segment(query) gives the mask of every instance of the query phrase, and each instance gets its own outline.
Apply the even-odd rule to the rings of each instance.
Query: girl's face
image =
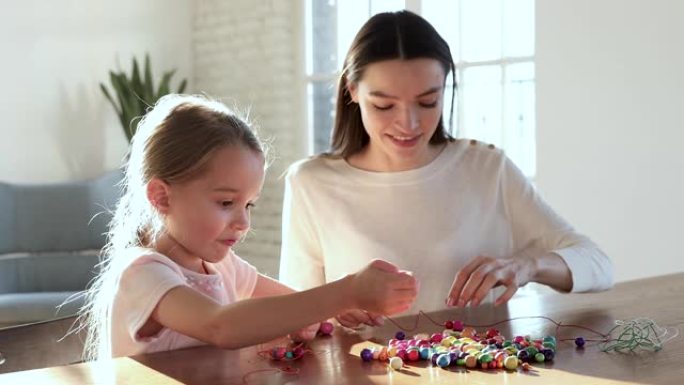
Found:
[[[369,145],[361,152],[366,161],[366,165],[377,171],[397,171],[417,168],[430,162],[433,157],[434,149],[429,146],[429,141],[436,129],[442,113],[444,84],[446,74],[440,62],[434,59],[421,58],[408,60],[397,59],[372,63],[365,68],[361,80],[348,87],[353,101],[359,104],[364,127],[370,138]]]
[[[217,151],[210,160],[204,173],[196,178],[184,183],[168,185],[168,209],[165,215],[166,229],[176,247],[180,253],[177,257],[184,259],[191,265],[195,258],[209,262],[215,263],[223,259],[232,247],[246,234],[250,227],[250,210],[259,195],[262,188],[265,173],[263,156],[242,146],[228,146]],[[175,252],[170,249],[167,253]]]

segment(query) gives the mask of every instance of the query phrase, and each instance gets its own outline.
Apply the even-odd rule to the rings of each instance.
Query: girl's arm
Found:
[[[266,276],[262,274],[258,274],[257,279],[256,285],[252,294],[252,298],[258,298],[278,295],[289,294],[297,291],[284,284],[276,280]]]
[[[186,286],[180,286],[172,289],[164,295],[157,305],[151,316],[157,323],[191,337],[228,349],[235,349],[269,341],[351,309],[360,308],[383,314],[393,314],[408,310],[418,291],[416,281],[410,274],[397,271],[395,266],[383,261],[374,261],[361,271],[325,285],[301,292],[296,292],[277,296],[254,298],[222,306],[211,299]],[[261,285],[269,286],[273,283],[266,279]]]

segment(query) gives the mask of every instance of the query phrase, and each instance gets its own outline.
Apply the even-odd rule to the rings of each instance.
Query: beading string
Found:
[[[563,324],[549,317],[543,316],[519,316],[521,317],[516,317],[504,319],[504,320],[488,324],[464,324],[465,327],[478,328],[487,328],[518,320],[531,319],[541,319],[546,320],[556,325],[556,336],[561,327],[582,329],[591,332],[603,338],[598,341],[602,341],[610,337],[610,333],[606,334],[600,332],[596,330],[582,325],[570,324]],[[436,321],[426,313],[420,310],[414,319],[414,323],[412,327],[405,327],[401,325],[396,321],[389,317],[384,317],[400,329],[407,332],[411,332],[417,329],[420,317],[422,316],[437,326],[444,327],[444,323]]]
[[[675,338],[679,335],[679,329],[675,327],[670,328],[657,325],[652,320],[644,318],[638,318],[630,321],[625,321],[617,320],[615,326],[610,330],[609,335],[616,331],[617,337],[601,344],[600,347],[603,352],[632,353],[644,350],[656,352],[662,349],[663,345],[667,342]],[[674,330],[671,334],[670,329]]]

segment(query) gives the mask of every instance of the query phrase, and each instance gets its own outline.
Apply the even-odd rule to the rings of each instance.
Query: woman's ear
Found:
[[[358,104],[358,87],[356,83],[352,82],[348,82],[346,86],[347,91],[349,94],[352,101],[353,102]]]
[[[170,205],[169,202],[169,197],[170,189],[168,184],[162,180],[158,178],[152,178],[147,185],[147,199],[156,210],[160,213],[164,215],[168,213]]]

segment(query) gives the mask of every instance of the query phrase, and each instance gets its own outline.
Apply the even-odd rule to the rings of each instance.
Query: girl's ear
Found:
[[[162,214],[167,214],[169,210],[169,194],[170,190],[168,184],[162,180],[158,178],[152,178],[147,185],[147,198],[154,208]]]
[[[347,91],[349,94],[351,98],[352,102],[359,104],[358,103],[358,87],[356,83],[352,82],[348,82],[346,86]]]

